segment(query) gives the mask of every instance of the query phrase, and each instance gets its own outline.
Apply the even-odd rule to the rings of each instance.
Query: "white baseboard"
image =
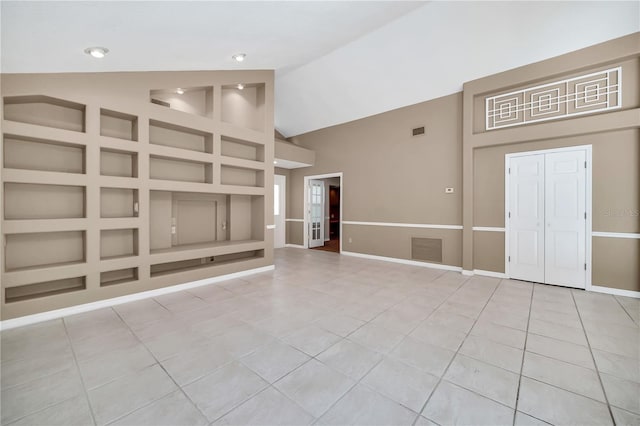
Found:
[[[461,271],[462,275],[467,276],[472,276],[474,275],[474,271],[464,270]]]
[[[274,270],[274,265],[267,266],[209,278],[162,288],[132,294],[99,301],[69,307],[6,320],[0,322],[0,330],[5,330],[60,318],[76,314],[82,313],[135,301],[177,292],[228,280]]]
[[[285,244],[285,247],[294,248],[298,248],[303,249],[306,248],[302,245],[292,244]]]
[[[446,270],[459,272],[463,271],[461,267],[439,264],[396,258],[373,255],[361,253],[342,251],[341,254],[343,255],[362,258],[368,259],[385,261],[390,262],[403,264],[407,265],[424,267],[429,268]]]
[[[473,272],[476,275],[491,277],[505,279],[503,278],[507,278],[505,273],[490,271],[474,269]]]
[[[612,288],[601,286],[592,286],[590,287],[590,291],[608,294],[620,296],[623,296],[635,298],[640,298],[640,292],[620,289]]]

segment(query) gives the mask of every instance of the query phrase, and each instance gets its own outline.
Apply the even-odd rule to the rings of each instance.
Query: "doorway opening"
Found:
[[[338,253],[342,251],[341,237],[342,233],[343,179],[342,172],[324,175],[306,176],[304,179],[305,183],[304,234],[304,247],[313,249]]]

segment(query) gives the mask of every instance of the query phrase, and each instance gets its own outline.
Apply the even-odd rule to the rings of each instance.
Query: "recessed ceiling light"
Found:
[[[177,94],[181,95],[185,93],[184,89],[180,88],[177,88],[176,91]]]
[[[243,62],[246,57],[246,54],[244,53],[240,53],[232,56],[233,59],[238,62]]]
[[[84,50],[85,53],[90,55],[95,58],[104,58],[104,57],[109,51],[109,49],[102,47],[90,47]]]
[[[238,90],[242,90],[244,89],[244,85],[240,83],[238,84],[236,85],[238,86],[236,86]]]

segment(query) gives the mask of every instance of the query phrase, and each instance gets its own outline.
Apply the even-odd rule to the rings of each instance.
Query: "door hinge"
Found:
[[[512,217],[511,216],[511,214],[509,211],[508,213],[508,218]]]
[[[587,166],[587,161],[585,161],[584,163],[584,167],[586,170]]]
[[[587,219],[587,214],[586,211],[584,214],[584,218]]]
[[[587,265],[585,262],[584,267],[585,272],[587,269]]]
[[[511,172],[511,168],[509,166],[508,170],[508,174],[512,173]]]
[[[510,262],[510,256],[508,256],[508,262]]]

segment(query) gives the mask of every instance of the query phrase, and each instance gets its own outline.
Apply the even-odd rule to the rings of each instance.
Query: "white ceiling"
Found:
[[[459,91],[463,82],[561,54],[640,30],[640,2],[582,1],[560,2],[493,2],[341,1],[251,2],[111,1],[99,2],[87,1],[39,2],[2,0],[1,5],[1,72],[82,72],[222,69],[276,69],[276,128],[287,137],[375,114]],[[94,60],[83,53],[84,48],[95,45],[104,46],[112,50],[104,60]],[[247,53],[247,60],[242,65],[232,61],[231,56],[239,52]]]

